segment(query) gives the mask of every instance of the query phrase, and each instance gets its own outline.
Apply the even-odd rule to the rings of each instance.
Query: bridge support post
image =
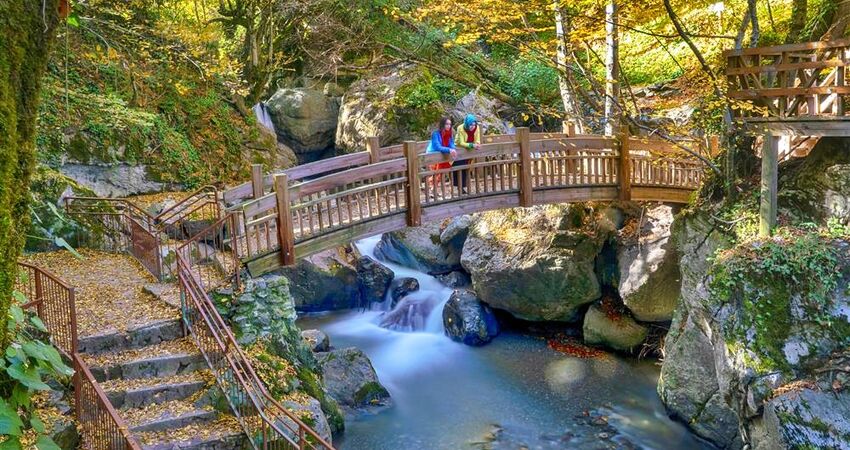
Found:
[[[281,258],[281,263],[285,266],[291,266],[295,264],[294,237],[293,221],[292,221],[290,197],[288,187],[288,177],[285,173],[274,176],[274,185],[276,197],[278,216],[278,238],[280,246]]]
[[[407,213],[406,218],[408,227],[416,227],[421,225],[421,185],[419,176],[420,164],[415,141],[405,141],[403,148],[406,160],[407,172],[407,182],[405,185],[405,189]]]
[[[623,133],[618,136],[619,158],[618,163],[619,200],[624,201],[631,201],[631,164],[629,144],[629,136],[627,133]]]
[[[523,207],[529,207],[533,205],[532,164],[530,150],[530,131],[528,127],[520,127],[516,129],[516,137],[520,147],[519,180],[520,184],[519,189],[519,204]]]
[[[260,164],[252,164],[251,171],[251,176],[252,194],[254,199],[261,198],[264,194],[264,185],[262,165]]]
[[[378,137],[367,137],[366,143],[366,147],[370,157],[370,164],[375,164],[380,162],[380,142]]]
[[[763,138],[761,178],[761,188],[759,234],[763,237],[767,237],[771,235],[776,225],[777,219],[778,161],[778,151],[780,136],[765,134]]]

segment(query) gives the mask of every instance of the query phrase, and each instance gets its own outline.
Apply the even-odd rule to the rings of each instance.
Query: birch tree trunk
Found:
[[[555,23],[557,47],[556,54],[556,62],[558,66],[559,88],[566,117],[572,120],[575,126],[576,133],[584,133],[584,122],[576,94],[574,91],[574,82],[572,79],[569,65],[570,61],[569,56],[569,35],[571,31],[571,23],[569,18],[565,18],[562,9],[561,0],[554,0]]]
[[[616,0],[610,0],[606,7],[606,95],[604,108],[605,110],[605,134],[611,136],[616,134],[620,125],[619,121],[620,115],[618,109],[618,104],[620,95],[620,91],[619,76],[620,78],[619,55],[618,20],[618,6]]]

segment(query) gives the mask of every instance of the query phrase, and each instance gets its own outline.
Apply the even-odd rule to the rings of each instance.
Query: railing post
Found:
[[[370,164],[375,164],[381,162],[380,153],[380,142],[378,137],[371,136],[367,138],[366,143],[366,147],[370,157]]]
[[[29,301],[39,301],[36,304],[37,311],[37,315],[40,319],[44,320],[43,309],[42,307],[43,303],[43,282],[40,270],[36,269],[33,273],[35,289],[35,299],[29,299]]]
[[[405,186],[407,213],[407,226],[414,227],[421,225],[421,185],[419,175],[420,163],[415,141],[405,141],[403,146],[407,169],[407,182]]]
[[[760,212],[759,234],[763,237],[767,237],[771,235],[773,230],[776,225],[777,213],[778,166],[778,152],[779,136],[768,134],[764,134],[763,139],[761,177],[761,189]]]
[[[618,136],[619,158],[618,174],[619,180],[619,200],[624,201],[631,201],[631,163],[629,145],[629,137],[628,133],[623,133]]]
[[[291,266],[295,264],[294,240],[294,232],[290,206],[290,197],[288,187],[288,177],[285,173],[274,176],[274,186],[276,195],[278,216],[278,238],[280,246],[281,257],[281,261],[284,266]]]
[[[264,185],[262,165],[260,164],[252,164],[251,171],[251,176],[252,194],[254,199],[261,198],[264,194]]]
[[[708,138],[709,157],[713,157],[719,154],[720,148],[720,136],[716,135],[710,135]]]
[[[521,207],[528,207],[533,205],[532,165],[530,150],[530,131],[528,127],[520,127],[516,129],[516,135],[517,141],[520,147],[519,177],[520,183],[519,202]]]

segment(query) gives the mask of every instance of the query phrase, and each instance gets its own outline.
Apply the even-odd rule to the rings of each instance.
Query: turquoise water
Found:
[[[393,406],[377,411],[355,411],[347,417],[345,432],[333,440],[336,447],[346,450],[454,449],[573,449],[641,448],[654,449],[688,449],[707,448],[688,433],[684,426],[668,418],[655,390],[660,368],[655,361],[642,361],[611,355],[587,359],[571,357],[548,348],[544,339],[516,332],[504,332],[488,345],[476,348],[453,342],[443,334],[441,310],[452,291],[428,275],[384,261],[400,277],[416,277],[422,287],[395,308],[410,308],[401,312],[413,323],[422,324],[419,330],[389,330],[378,325],[390,304],[374,305],[372,311],[335,312],[303,317],[298,322],[302,329],[316,328],[327,332],[334,348],[359,347],[369,356],[380,380],[392,396]],[[371,256],[378,237],[356,243],[361,253]]]

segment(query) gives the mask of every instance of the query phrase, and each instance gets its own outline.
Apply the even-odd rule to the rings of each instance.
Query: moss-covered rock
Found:
[[[290,280],[289,287],[297,309],[306,312],[348,309],[362,305],[361,287],[355,265],[353,253],[344,248],[338,248],[325,251],[300,260],[292,267],[283,268],[275,272],[284,276]]]
[[[390,399],[389,393],[380,383],[371,362],[363,352],[357,348],[351,347],[318,354],[317,357],[322,367],[325,385],[330,395],[341,404],[351,408],[357,408],[371,406],[386,406]]]
[[[615,311],[611,306],[595,304],[590,306],[584,317],[583,328],[583,335],[585,343],[592,345],[598,345],[625,352],[631,351],[644,342],[648,334],[648,328],[636,322],[629,314],[622,311]]]

